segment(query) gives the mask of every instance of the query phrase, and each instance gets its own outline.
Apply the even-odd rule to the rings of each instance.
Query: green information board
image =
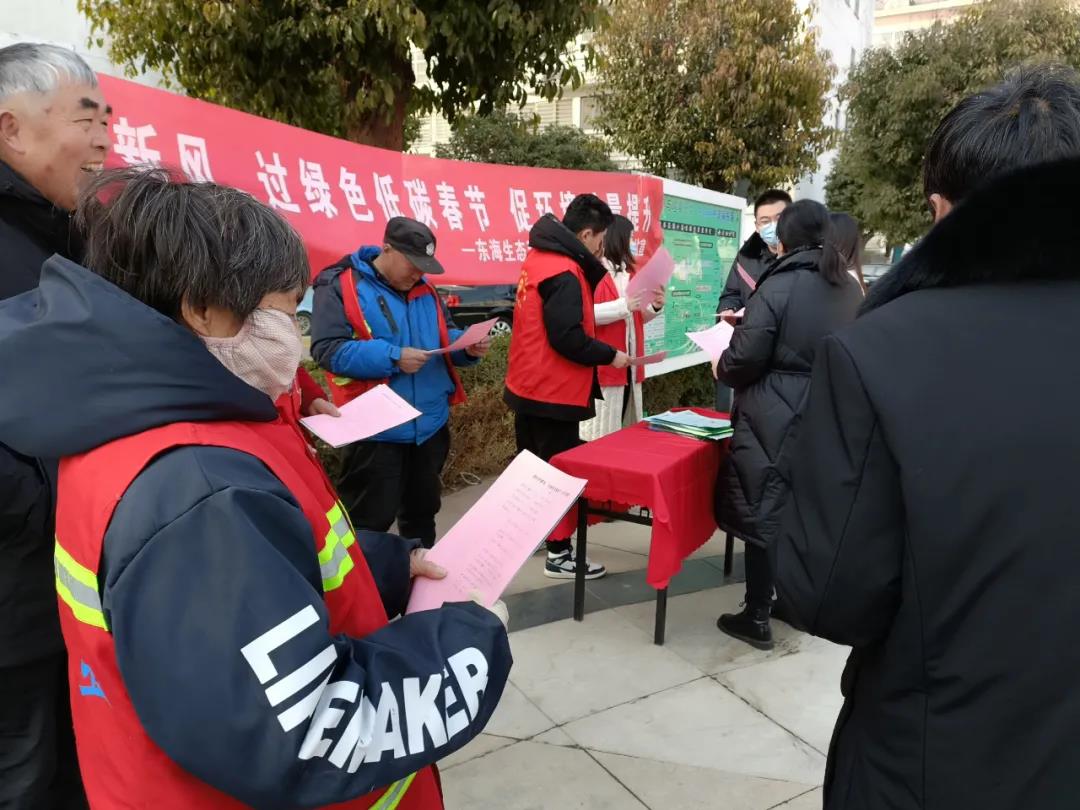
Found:
[[[668,351],[668,359],[648,369],[650,376],[704,362],[706,357],[686,336],[687,332],[709,328],[716,323],[716,307],[730,268],[740,246],[742,207],[740,199],[680,184],[669,184],[677,188],[676,193],[668,193],[669,181],[665,185],[664,207],[661,221],[665,247],[675,260],[675,273],[668,287],[666,304],[660,315],[646,326],[646,348],[648,353]]]

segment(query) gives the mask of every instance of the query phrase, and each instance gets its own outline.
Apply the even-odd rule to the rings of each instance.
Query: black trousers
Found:
[[[515,414],[516,443],[518,451],[527,450],[547,462],[555,455],[583,444],[579,434],[580,423],[576,421],[567,421],[529,415]],[[548,550],[552,552],[561,552],[569,549],[571,541],[567,538],[549,539],[547,543]]]
[[[733,390],[722,382],[716,380],[716,410],[725,413],[730,413],[733,405]]]
[[[0,810],[85,810],[88,806],[83,790],[77,761],[69,695],[66,655],[61,654],[18,666],[0,668]]]
[[[746,542],[744,556],[746,575],[746,603],[752,607],[771,607],[773,601],[774,585],[775,578],[772,555],[768,548],[752,543]]]
[[[358,442],[345,448],[341,475],[337,483],[338,491],[356,529],[387,532],[396,520],[399,534],[410,539],[419,539],[427,549],[435,544],[435,518],[441,507],[441,474],[449,452],[450,434],[448,424],[421,445],[384,442]]]

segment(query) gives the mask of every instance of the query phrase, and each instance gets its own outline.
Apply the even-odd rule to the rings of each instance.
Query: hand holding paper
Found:
[[[448,353],[469,348],[484,341],[489,335],[498,318],[494,318],[472,325],[456,340],[447,347],[428,351],[429,356]]]
[[[302,425],[332,447],[337,448],[365,439],[419,417],[421,413],[385,385],[378,385],[340,408],[340,416],[322,414],[300,419]]]
[[[707,330],[687,333],[687,337],[700,347],[714,360],[718,360],[730,344],[734,333],[734,327],[725,321],[721,321],[714,326]]]
[[[627,299],[637,297],[639,301],[638,309],[643,308],[654,303],[657,299],[659,290],[667,284],[674,273],[675,263],[670,253],[665,248],[660,247],[643,267],[635,272],[628,284],[626,294]]]
[[[510,465],[468,512],[447,533],[427,555],[426,561],[440,565],[448,571],[447,577],[441,580],[417,579],[414,583],[407,613],[438,608],[445,602],[470,601],[474,592],[483,593],[483,605],[492,607],[520,568],[574,504],[584,489],[586,481],[565,474],[525,450]]]

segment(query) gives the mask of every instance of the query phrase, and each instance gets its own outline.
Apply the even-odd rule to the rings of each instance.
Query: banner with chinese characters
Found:
[[[437,237],[437,256],[448,272],[437,280],[440,284],[515,284],[526,252],[529,228],[547,211],[561,217],[570,200],[579,193],[593,192],[635,223],[634,249],[640,255],[651,255],[661,242],[662,180],[642,175],[527,168],[436,159],[363,146],[112,77],[100,76],[103,91],[114,112],[110,125],[114,144],[109,166],[150,163],[177,167],[194,180],[211,180],[246,190],[287,217],[305,239],[314,273],[365,244],[380,244],[387,219],[402,214],[426,223]]]

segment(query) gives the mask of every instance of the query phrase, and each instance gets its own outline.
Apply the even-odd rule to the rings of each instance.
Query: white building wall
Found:
[[[841,131],[846,128],[845,112],[836,100],[835,91],[846,81],[848,73],[864,51],[871,46],[873,34],[874,0],[817,0],[813,22],[819,33],[821,46],[828,51],[837,70],[827,115],[827,121]],[[817,171],[799,180],[794,190],[795,197],[825,201],[825,184],[836,154],[836,150],[829,150],[820,156]],[[811,0],[799,0],[800,5],[805,8]]]
[[[89,45],[91,25],[77,10],[77,0],[0,0],[0,47],[24,41],[44,42],[71,48],[77,52],[98,72],[125,78],[122,69],[112,63],[103,49]],[[157,74],[147,74],[136,80],[152,86],[158,85],[160,78]]]

